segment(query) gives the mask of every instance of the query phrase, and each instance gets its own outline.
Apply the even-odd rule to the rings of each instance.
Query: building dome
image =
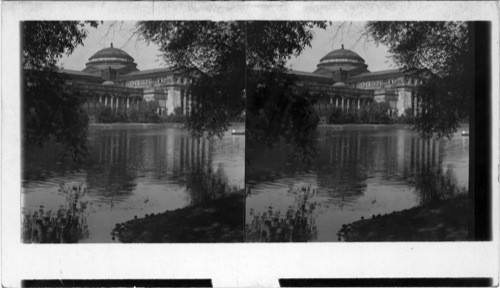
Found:
[[[344,47],[342,44],[341,49],[334,50],[325,55],[324,57],[320,59],[320,64],[327,63],[342,63],[340,62],[355,63],[364,64],[365,62],[363,58],[361,57],[356,53],[350,50],[344,49]]]
[[[314,73],[325,75],[331,75],[336,71],[341,71],[348,72],[350,76],[359,75],[357,74],[368,72],[367,67],[365,60],[356,53],[348,49],[344,49],[344,45],[342,45],[340,49],[334,50],[322,57],[317,65],[317,69]]]
[[[117,48],[114,48],[112,42],[110,47],[100,50],[90,57],[88,62],[86,64],[86,68],[82,71],[98,75],[101,75],[103,69],[110,69],[117,70],[119,74],[127,74],[134,71],[140,71],[136,68],[137,64],[133,61],[135,60],[129,54],[122,50]]]
[[[110,61],[110,59],[117,61],[130,62],[134,62],[134,59],[128,54],[122,50],[120,49],[114,48],[112,43],[111,42],[111,46],[107,48],[103,49],[99,51],[89,58],[89,62]]]

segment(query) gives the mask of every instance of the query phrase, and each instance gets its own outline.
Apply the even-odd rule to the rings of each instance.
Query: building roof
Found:
[[[129,54],[122,50],[113,47],[113,43],[111,43],[111,46],[107,48],[102,49],[89,58],[89,61],[94,59],[105,58],[120,58],[128,60],[130,62],[134,62],[134,58],[132,58]]]
[[[389,78],[402,75],[404,74],[404,70],[398,68],[396,69],[392,69],[379,71],[375,72],[363,73],[359,75],[353,77],[352,76],[350,80],[355,82],[359,81],[372,80],[382,79]]]
[[[85,72],[74,70],[64,69],[60,69],[59,72],[62,73],[70,75],[81,76],[86,76],[90,77],[101,78],[100,75],[97,75]]]
[[[341,59],[355,60],[361,63],[365,62],[363,58],[358,55],[358,54],[350,50],[346,49],[345,50],[343,45],[342,44],[341,49],[334,50],[325,55],[324,57],[320,59],[320,63],[329,60],[343,60]]]
[[[300,76],[305,76],[318,78],[327,79],[332,79],[331,75],[317,74],[318,73],[307,72],[294,70],[290,70],[286,72],[289,74],[292,74]]]
[[[165,68],[161,68],[146,70],[140,71],[136,71],[123,75],[123,77],[130,77],[144,75],[156,73],[167,72],[172,72],[172,69],[169,67]]]

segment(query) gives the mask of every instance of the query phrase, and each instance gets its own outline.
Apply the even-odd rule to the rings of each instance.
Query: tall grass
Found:
[[[85,199],[86,189],[81,186],[77,186],[67,187],[61,183],[61,192],[66,193],[66,205],[61,205],[58,210],[45,210],[42,204],[38,210],[23,213],[22,222],[22,240],[26,243],[75,243],[83,239],[87,239],[89,235],[87,220],[88,213],[86,210],[89,202]]]
[[[420,200],[420,204],[423,205],[438,201],[449,199],[461,194],[466,194],[469,190],[465,187],[458,185],[457,181],[451,168],[447,169],[445,173],[440,167],[439,169],[430,169],[423,172],[417,178],[415,184],[416,189],[418,192]]]
[[[246,225],[246,240],[250,242],[306,242],[317,238],[317,228],[314,213],[317,203],[310,200],[316,194],[314,189],[303,187],[295,190],[292,186],[288,192],[289,193],[295,194],[295,205],[288,207],[287,211],[276,210],[270,205],[267,212],[259,213],[254,213],[252,209],[249,216],[253,217],[251,223]]]

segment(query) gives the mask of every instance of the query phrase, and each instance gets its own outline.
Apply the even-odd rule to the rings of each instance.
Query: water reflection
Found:
[[[110,232],[117,223],[152,213],[157,213],[180,208],[209,199],[222,190],[226,192],[243,188],[245,137],[232,137],[229,132],[223,139],[191,139],[186,130],[158,125],[151,128],[99,129],[95,127],[90,129],[89,145],[90,155],[83,163],[77,164],[58,160],[58,145],[46,145],[43,149],[33,148],[23,150],[23,208],[27,211],[36,211],[41,204],[54,211],[61,205],[66,205],[64,201],[65,194],[58,190],[60,183],[64,182],[70,185],[85,185],[87,198],[92,205],[87,219],[90,237],[79,242],[112,242]],[[217,175],[219,182],[215,182],[211,189],[205,190],[201,187],[208,178],[202,173]],[[220,185],[228,186],[221,190]]]
[[[230,193],[235,193],[240,190],[238,186],[232,186],[229,182],[225,172],[224,168],[221,164],[214,172],[210,167],[206,171],[200,167],[195,168],[186,173],[184,186],[185,186],[191,198],[190,205],[196,205],[225,196]]]
[[[458,185],[456,177],[452,167],[448,167],[445,171],[441,168],[424,170],[417,179],[415,186],[417,192],[420,200],[420,204],[428,204],[437,201],[448,199],[463,193],[467,193],[468,189],[466,187]]]
[[[289,151],[287,145],[281,144],[273,148],[254,144],[248,146],[247,153],[246,182],[251,194],[247,199],[247,226],[253,219],[250,213],[262,214],[271,206],[276,210],[286,211],[293,199],[286,191],[291,184],[301,188],[310,186],[317,192],[309,200],[319,203],[312,214],[317,226],[318,235],[316,239],[296,241],[338,241],[336,232],[345,224],[359,219],[409,208],[448,196],[438,194],[438,189],[431,187],[446,186],[457,187],[456,193],[465,193],[468,185],[468,138],[464,138],[458,134],[451,140],[424,140],[419,138],[416,132],[392,127],[382,129],[362,130],[355,127],[348,130],[337,130],[333,127],[320,127],[319,132],[318,157],[310,163],[303,163],[291,160],[287,155]],[[445,177],[434,176],[440,171]]]

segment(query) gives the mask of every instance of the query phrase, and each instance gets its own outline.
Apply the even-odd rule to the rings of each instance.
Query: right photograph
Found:
[[[474,223],[469,183],[469,139],[474,134],[470,125],[475,88],[475,35],[475,22],[262,22],[247,23],[247,52],[245,176],[246,196],[245,237],[247,242],[339,242],[389,241],[470,241]]]

